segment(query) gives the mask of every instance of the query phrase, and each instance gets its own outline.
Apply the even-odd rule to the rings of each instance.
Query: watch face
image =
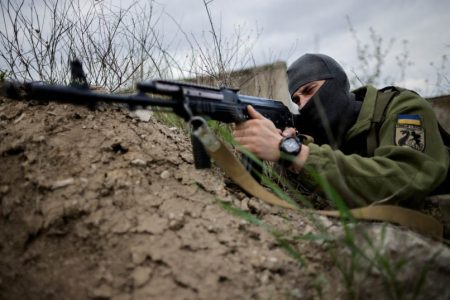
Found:
[[[288,138],[283,142],[283,146],[284,150],[288,153],[294,153],[298,152],[298,151],[300,147],[299,143],[293,138]]]

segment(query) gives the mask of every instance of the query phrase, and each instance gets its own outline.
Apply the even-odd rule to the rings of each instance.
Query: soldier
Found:
[[[412,206],[419,203],[445,180],[449,163],[449,155],[439,132],[437,120],[429,103],[414,92],[398,88],[389,88],[378,91],[375,87],[368,85],[351,92],[348,78],[340,65],[331,57],[321,54],[305,54],[295,61],[288,69],[289,90],[292,101],[298,105],[300,113],[297,129],[301,134],[312,136],[315,142],[309,143],[303,142],[296,135],[296,129],[288,128],[282,132],[249,105],[248,111],[252,119],[236,126],[233,137],[243,146],[263,160],[279,162],[289,170],[290,178],[299,182],[310,190],[320,192],[320,188],[313,175],[317,174],[329,182],[351,207],[367,205],[373,203],[398,204]]]

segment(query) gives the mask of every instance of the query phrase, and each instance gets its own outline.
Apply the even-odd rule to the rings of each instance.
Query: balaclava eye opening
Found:
[[[328,56],[321,54],[305,54],[295,61],[287,70],[289,91],[291,96],[302,86],[310,82],[318,80],[327,80],[324,84],[300,111],[296,126],[300,133],[311,135],[317,144],[328,144],[336,149],[340,147],[344,141],[346,133],[355,122],[359,113],[361,106],[361,102],[355,100],[355,96],[350,91],[350,85],[347,76],[342,68],[335,60]]]

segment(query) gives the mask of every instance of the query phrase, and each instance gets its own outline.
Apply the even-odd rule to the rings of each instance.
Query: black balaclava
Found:
[[[327,80],[324,84],[301,110],[296,126],[300,133],[312,136],[317,144],[327,144],[336,149],[342,145],[346,133],[355,122],[359,113],[361,106],[361,102],[355,100],[355,95],[350,92],[350,85],[347,77],[343,69],[335,60],[328,56],[321,54],[305,54],[295,61],[287,70],[289,90],[291,97],[303,85],[316,80]]]

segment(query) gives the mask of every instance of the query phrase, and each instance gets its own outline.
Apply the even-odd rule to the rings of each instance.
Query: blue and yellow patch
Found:
[[[422,126],[422,117],[419,115],[411,115],[401,114],[397,116],[397,121],[394,139],[396,146],[405,146],[423,152],[425,148],[425,132]]]
[[[400,114],[397,118],[397,122],[398,124],[411,125],[421,126],[422,124],[420,115],[411,115]]]

